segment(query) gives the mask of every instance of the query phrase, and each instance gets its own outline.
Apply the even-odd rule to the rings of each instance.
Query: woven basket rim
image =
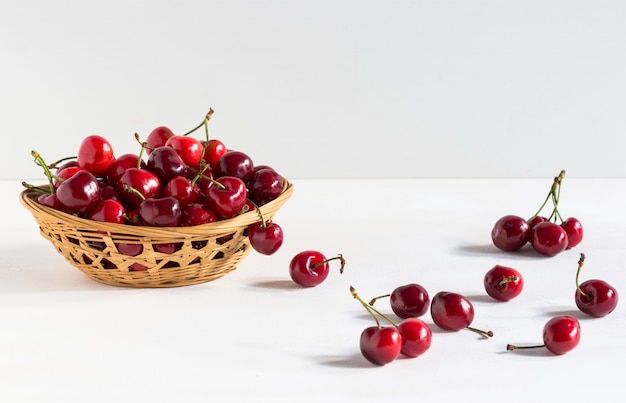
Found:
[[[41,194],[28,188],[20,192],[19,199],[22,205],[34,215],[44,216],[49,220],[61,222],[72,225],[78,228],[93,231],[98,231],[142,237],[147,236],[171,236],[175,234],[182,236],[195,236],[213,232],[229,231],[235,228],[252,224],[260,219],[257,211],[250,211],[232,218],[221,220],[211,223],[192,226],[162,227],[146,226],[101,222],[79,217],[53,208],[42,205],[34,199]],[[278,209],[290,198],[293,191],[293,184],[283,177],[284,185],[282,193],[275,199],[260,207],[262,214],[267,214]],[[39,186],[43,189],[47,186]]]

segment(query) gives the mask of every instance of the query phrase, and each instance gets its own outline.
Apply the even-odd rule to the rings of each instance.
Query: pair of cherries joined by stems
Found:
[[[491,232],[491,238],[494,245],[504,251],[518,251],[529,242],[535,251],[542,255],[552,257],[567,249],[571,249],[578,245],[583,239],[583,228],[581,223],[575,216],[564,219],[558,209],[561,191],[561,186],[565,176],[565,172],[563,169],[554,180],[546,199],[535,214],[527,220],[517,215],[506,215],[500,218],[494,225]],[[540,215],[550,200],[552,204],[552,212],[547,216]]]
[[[208,138],[208,122],[213,113],[212,108],[200,124],[183,135],[177,135],[165,126],[156,127],[143,143],[136,133],[135,138],[141,145],[140,154],[126,154],[116,157],[110,142],[100,135],[86,136],[79,145],[77,156],[64,159],[48,166],[38,151],[31,152],[37,165],[41,166],[49,182],[48,189],[24,183],[25,187],[42,193],[37,199],[40,204],[88,219],[122,224],[167,227],[200,225],[231,218],[253,209],[259,212],[259,221],[246,230],[253,248],[263,254],[272,254],[282,245],[283,233],[279,225],[264,219],[258,208],[278,197],[284,189],[284,180],[278,172],[266,165],[255,165],[249,155],[237,150],[228,150],[220,140]],[[207,138],[202,141],[190,135],[204,126]]]

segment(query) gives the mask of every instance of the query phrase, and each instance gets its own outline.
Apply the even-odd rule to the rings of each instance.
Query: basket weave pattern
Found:
[[[116,286],[144,288],[171,287],[198,284],[216,279],[236,269],[239,264],[252,250],[247,235],[248,226],[258,221],[260,217],[256,211],[247,212],[233,218],[212,223],[188,227],[150,227],[98,222],[77,217],[39,204],[36,200],[38,193],[27,190],[20,192],[20,201],[32,214],[40,229],[40,234],[52,243],[57,251],[70,263],[95,281]],[[260,207],[265,220],[272,220],[275,214],[291,196],[294,186],[286,179],[283,193],[276,199]],[[138,254],[132,256],[120,252],[119,244],[137,245]],[[137,271],[133,268],[146,268]]]

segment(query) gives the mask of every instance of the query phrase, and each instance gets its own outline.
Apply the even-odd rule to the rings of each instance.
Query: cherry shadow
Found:
[[[260,280],[262,281],[257,281],[250,283],[250,286],[260,289],[271,290],[284,290],[288,291],[293,290],[299,290],[303,288],[294,282],[290,280]]]
[[[333,356],[331,355],[318,357],[317,360],[320,365],[337,368],[355,369],[356,368],[380,368],[380,366],[371,363],[364,358],[362,354],[358,353],[356,353],[349,355],[339,355]]]
[[[547,258],[544,256],[539,254],[527,245],[517,251],[510,252],[499,250],[492,244],[484,244],[480,245],[462,245],[456,249],[458,253],[465,255],[476,256],[487,256],[500,257],[504,256],[508,259],[519,260],[525,260]]]

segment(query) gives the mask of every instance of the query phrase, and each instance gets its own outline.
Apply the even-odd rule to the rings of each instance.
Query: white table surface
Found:
[[[293,197],[274,218],[285,231],[285,244],[273,257],[251,253],[237,270],[215,281],[194,286],[166,289],[134,289],[113,287],[95,282],[67,263],[39,234],[32,216],[18,203],[19,182],[1,182],[0,325],[0,402],[194,402],[221,401],[315,402],[333,400],[345,402],[389,401],[385,398],[403,398],[419,401],[445,401],[464,400],[541,401],[551,395],[568,403],[623,398],[626,393],[622,367],[626,361],[626,319],[623,301],[607,318],[590,318],[577,311],[574,301],[575,275],[579,253],[587,254],[580,280],[602,278],[626,295],[626,179],[566,179],[561,190],[561,214],[580,218],[586,233],[581,245],[552,258],[540,257],[528,249],[519,253],[502,253],[491,245],[490,230],[496,220],[504,214],[533,215],[548,191],[552,178],[543,179],[375,180],[295,180]],[[466,294],[476,307],[474,326],[494,331],[494,337],[488,340],[468,331],[448,332],[437,329],[428,314],[422,318],[433,328],[432,349],[416,359],[400,359],[381,368],[369,364],[359,353],[359,334],[374,322],[348,291],[352,284],[366,300],[409,282],[424,284],[431,296],[442,289]],[[507,343],[540,343],[543,325],[552,316],[569,313],[580,319],[583,333],[579,347],[564,356],[554,356],[543,350],[506,352]],[[341,276],[336,265],[323,285],[308,289],[297,287],[289,279],[287,267],[292,256],[303,249],[317,249],[330,257],[341,252],[348,262]],[[503,304],[489,299],[482,288],[483,274],[496,264],[516,267],[527,283],[520,297]],[[389,303],[382,299],[375,306],[390,314]]]

